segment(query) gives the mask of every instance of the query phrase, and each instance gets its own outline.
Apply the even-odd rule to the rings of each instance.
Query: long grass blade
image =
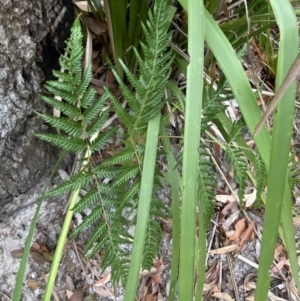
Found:
[[[182,183],[180,174],[177,168],[177,163],[171,148],[171,144],[169,139],[167,135],[165,126],[161,124],[161,131],[162,140],[166,154],[168,163],[168,171],[169,181],[171,188],[172,210],[172,254],[171,271],[170,280],[169,301],[174,301],[177,291],[178,287],[177,283],[178,281],[179,267],[180,243],[180,202],[179,197],[182,190]]]
[[[137,219],[133,245],[131,261],[127,281],[124,301],[130,301],[135,300],[136,291],[138,279],[141,263],[145,239],[149,216],[150,205],[152,197],[153,186],[157,149],[158,137],[160,122],[160,114],[159,114],[148,122],[148,127],[144,160],[141,182],[141,187],[139,199]]]
[[[183,189],[182,193],[183,197],[182,203],[181,222],[180,259],[179,284],[179,301],[189,301],[193,300],[194,292],[195,244],[196,214],[196,206],[198,186],[198,167],[199,153],[198,149],[200,144],[201,116],[202,100],[203,74],[204,37],[204,25],[202,16],[203,6],[203,1],[195,0],[188,1],[188,23],[189,29],[188,49],[191,61],[187,70],[187,92],[185,116],[184,144],[183,157]]]
[[[273,127],[271,154],[269,166],[268,181],[268,189],[265,212],[265,217],[258,275],[257,287],[255,296],[256,300],[266,300],[268,292],[270,279],[268,276],[268,271],[272,263],[273,257],[269,254],[273,254],[276,244],[281,212],[283,201],[287,207],[291,200],[287,198],[283,199],[284,191],[287,187],[286,177],[288,164],[294,116],[295,100],[295,83],[293,83],[286,91],[278,105]],[[271,4],[280,29],[280,43],[277,68],[276,86],[279,87],[297,55],[298,41],[298,36],[297,21],[290,2],[281,0],[280,5],[277,1],[271,0]],[[282,225],[285,231],[294,232],[294,228],[289,226],[285,223],[285,219],[282,219]],[[292,262],[294,278],[298,278],[297,261],[295,266]]]

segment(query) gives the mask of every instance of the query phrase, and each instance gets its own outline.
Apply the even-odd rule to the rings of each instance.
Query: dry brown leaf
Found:
[[[75,270],[75,266],[73,262],[66,261],[66,263],[65,261],[66,267],[68,272],[71,272]]]
[[[244,218],[242,219],[241,219],[236,223],[235,228],[235,232],[231,237],[230,235],[229,240],[238,240],[243,232],[245,231],[246,227],[246,219]]]
[[[98,286],[94,286],[94,292],[100,296],[105,297],[114,297],[112,293],[106,289],[103,288]]]
[[[286,261],[284,258],[275,265],[271,268],[271,272],[274,274],[278,274],[280,270],[282,270],[286,263]]]
[[[209,251],[210,254],[223,254],[231,252],[237,249],[238,247],[238,245],[236,244],[232,244],[234,245],[231,245],[220,248],[212,250]]]
[[[30,253],[32,260],[39,264],[40,265],[42,265],[46,263],[46,261],[43,257],[43,254],[37,252],[33,252],[31,251]]]
[[[237,201],[232,201],[234,202],[229,202],[223,209],[221,212],[221,216],[224,217],[228,215],[232,215],[230,214],[237,212],[239,210],[239,206]]]
[[[27,285],[30,289],[34,291],[35,290],[40,287],[39,286],[39,285],[36,281],[30,280],[28,282],[27,280]]]
[[[68,290],[72,292],[75,291],[75,287],[73,281],[69,275],[67,275],[66,278],[66,290]]]
[[[244,242],[252,241],[254,237],[254,233],[255,223],[254,221],[251,221],[250,225],[247,228],[241,235],[240,237],[239,250],[240,251],[244,245],[246,243]]]
[[[211,295],[216,298],[225,300],[226,301],[232,301],[236,300],[232,298],[229,294],[220,292],[216,292]]]
[[[39,244],[36,242],[32,244],[34,245],[31,246],[31,250],[38,251],[39,251],[41,247],[40,244]]]
[[[144,301],[156,301],[157,299],[157,295],[155,295],[149,294],[145,296]]]
[[[238,210],[238,211],[234,213],[228,218],[226,220],[222,225],[223,228],[225,232],[228,231],[232,224],[239,218],[240,210]]]
[[[100,95],[104,94],[104,89],[97,86],[98,85],[92,84],[90,85],[92,86],[95,91],[96,89],[96,92]]]
[[[70,297],[70,301],[81,301],[83,300],[83,296],[84,292],[83,289],[75,289],[75,290],[71,298]]]
[[[108,283],[111,279],[111,274],[106,275],[108,276],[102,278],[102,279],[99,280],[94,283],[94,286],[103,286]]]
[[[274,259],[277,260],[279,259],[279,255],[282,254],[286,255],[285,254],[285,250],[283,245],[281,244],[277,246],[274,253]]]
[[[102,23],[94,18],[90,17],[84,17],[84,19],[88,27],[91,31],[97,35],[101,35],[102,34],[106,31],[107,31],[107,25],[103,23]]]
[[[114,83],[116,82],[115,76],[113,72],[109,69],[108,69],[106,77],[106,85],[108,85],[110,87],[115,87]]]
[[[70,300],[73,294],[73,291],[71,291],[67,289],[66,290],[66,295],[68,299],[69,300]]]
[[[15,249],[17,250],[12,250],[10,253],[13,258],[17,259],[21,259],[23,254],[23,251],[25,250],[21,249]]]
[[[255,277],[257,276],[253,273],[249,273],[248,276],[247,274],[244,280],[244,289],[249,290],[253,289],[250,285],[249,287],[250,280],[251,280]]]

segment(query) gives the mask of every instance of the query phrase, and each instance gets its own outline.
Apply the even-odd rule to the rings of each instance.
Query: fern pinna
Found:
[[[105,250],[102,259],[102,269],[111,266],[112,270],[112,277],[115,283],[121,281],[124,286],[127,278],[130,255],[129,246],[132,242],[132,230],[136,221],[138,201],[141,179],[142,164],[144,155],[148,121],[159,114],[164,103],[163,99],[165,87],[170,75],[172,62],[174,57],[173,53],[169,46],[172,34],[168,31],[170,23],[167,18],[168,14],[168,6],[166,1],[160,0],[155,3],[153,10],[149,12],[149,19],[143,27],[146,43],[141,43],[142,56],[134,49],[139,67],[138,75],[134,74],[121,62],[132,88],[128,89],[115,72],[115,77],[119,83],[121,91],[128,104],[128,108],[124,110],[112,93],[107,89],[102,97],[95,100],[95,92],[89,85],[92,76],[91,65],[83,74],[81,63],[83,53],[82,42],[82,34],[78,18],[74,23],[71,36],[67,44],[66,55],[60,58],[60,64],[65,72],[53,72],[59,80],[47,82],[46,87],[53,94],[62,98],[61,102],[52,97],[42,96],[43,100],[63,113],[67,117],[59,118],[44,114],[40,115],[46,122],[60,130],[60,134],[37,134],[38,137],[66,150],[75,152],[84,164],[79,173],[47,193],[44,197],[48,197],[67,193],[83,188],[87,191],[74,208],[74,213],[81,212],[87,208],[92,209],[90,213],[70,236],[72,238],[85,229],[93,225],[93,231],[85,248],[85,253],[89,252],[91,257],[100,250]],[[104,133],[98,134],[107,118],[108,111],[104,107],[105,101],[109,98],[117,114],[122,125],[126,129],[123,139],[122,150],[98,166],[94,167],[87,163],[90,155],[94,151],[100,150],[114,134],[115,128]],[[157,253],[162,232],[157,218],[169,215],[166,206],[156,197],[155,193],[161,186],[161,175],[158,168],[155,174],[153,189],[152,205],[150,211],[149,225],[145,243],[145,250],[142,263],[144,268],[150,268]]]

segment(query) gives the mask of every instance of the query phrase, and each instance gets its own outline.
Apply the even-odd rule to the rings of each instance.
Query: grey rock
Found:
[[[68,35],[74,13],[71,0],[0,0],[0,167],[0,207],[9,202],[17,195],[24,193],[38,183],[42,176],[50,173],[57,156],[58,150],[35,138],[34,133],[44,131],[42,121],[35,115],[34,111],[45,112],[46,108],[39,96],[42,90],[42,84],[45,79],[42,70],[51,75],[52,68],[58,61],[59,51],[63,51],[63,44]],[[68,21],[62,19],[59,23],[56,19],[65,5],[69,6],[65,9]],[[52,26],[57,23],[56,29]],[[60,32],[58,38],[56,32]]]

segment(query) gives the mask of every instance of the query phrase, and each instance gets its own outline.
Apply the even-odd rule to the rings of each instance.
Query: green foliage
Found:
[[[247,175],[248,165],[244,156],[244,154],[241,149],[238,148],[233,146],[228,145],[228,146],[225,151],[229,158],[231,162],[232,166],[234,170],[235,179],[239,185],[238,193],[238,197],[242,203],[244,197],[246,185],[247,185],[247,180],[248,176]]]
[[[266,171],[266,167],[264,163],[261,159],[259,155],[257,154],[256,156],[254,168],[255,168],[256,178],[256,191],[257,189],[256,198],[256,205],[258,205],[258,206],[262,204],[262,200],[261,195],[266,184],[267,175]]]
[[[104,108],[104,103],[107,98],[106,94],[95,100],[96,91],[88,86],[92,77],[91,63],[83,74],[82,69],[82,58],[83,54],[82,39],[83,37],[80,26],[79,19],[77,19],[72,28],[72,33],[68,42],[65,55],[60,57],[60,64],[64,71],[62,72],[54,71],[53,73],[57,80],[55,81],[49,81],[45,84],[45,88],[50,92],[57,96],[62,97],[62,102],[50,97],[42,96],[42,99],[50,105],[59,110],[67,117],[55,117],[45,114],[38,114],[46,123],[60,130],[60,134],[36,134],[37,137],[63,149],[69,151],[79,154],[82,154],[89,149],[93,151],[100,150],[107,142],[113,136],[114,130],[108,132],[100,135],[92,142],[90,140],[93,134],[98,133],[106,120],[109,112]]]
[[[291,193],[292,194],[294,189],[300,182],[300,177],[299,162],[295,161],[295,156],[297,155],[291,155],[289,159],[289,164],[287,173],[287,177]]]
[[[228,90],[228,85],[226,81],[224,76],[220,76],[220,79],[216,89],[214,87],[214,82],[211,78],[211,84],[204,87],[203,92],[203,98],[202,111],[203,117],[201,120],[201,127],[203,132],[211,126],[211,122],[217,121],[217,114],[225,110],[225,105],[221,102],[227,100],[230,96],[231,98],[231,94]]]
[[[211,218],[214,211],[214,204],[213,200],[215,196],[215,192],[217,185],[217,183],[214,170],[214,166],[210,159],[205,150],[206,145],[202,145],[200,153],[199,170],[198,198],[199,205],[200,219],[203,224],[205,231],[209,228]]]
[[[87,192],[73,208],[74,213],[79,213],[89,208],[91,212],[69,237],[72,238],[89,227],[93,230],[85,247],[85,253],[91,257],[101,250],[105,250],[102,259],[102,269],[112,266],[112,277],[115,284],[121,282],[125,285],[127,277],[130,255],[130,250],[133,239],[131,234],[136,222],[138,199],[140,189],[148,121],[158,115],[164,103],[164,91],[170,75],[174,55],[169,45],[173,34],[168,31],[169,26],[168,15],[168,5],[166,1],[160,0],[154,6],[153,11],[149,11],[149,21],[142,26],[146,40],[146,44],[141,43],[142,56],[134,49],[139,66],[137,75],[133,74],[121,60],[120,63],[132,88],[130,89],[124,84],[119,76],[114,72],[122,93],[128,104],[128,108],[122,108],[119,102],[109,90],[105,88],[105,94],[95,101],[95,92],[89,85],[92,75],[90,66],[82,74],[81,59],[83,54],[82,37],[78,18],[73,26],[71,39],[67,44],[66,56],[61,57],[60,63],[65,72],[53,72],[59,80],[46,83],[48,91],[62,98],[62,102],[50,97],[42,97],[48,104],[60,110],[67,117],[59,118],[41,114],[44,121],[60,130],[60,134],[37,134],[38,137],[65,149],[80,154],[79,158],[85,158],[84,154],[99,150],[104,147],[114,133],[114,129],[98,134],[108,115],[108,111],[103,106],[108,97],[121,122],[126,127],[127,131],[123,138],[123,149],[98,166],[94,167],[86,163],[79,173],[47,193],[45,197],[70,193],[76,190],[84,188]],[[168,208],[156,197],[155,192],[161,188],[161,174],[158,167],[155,172],[152,198],[142,264],[144,268],[150,269],[157,254],[162,233],[159,218],[168,218]]]

